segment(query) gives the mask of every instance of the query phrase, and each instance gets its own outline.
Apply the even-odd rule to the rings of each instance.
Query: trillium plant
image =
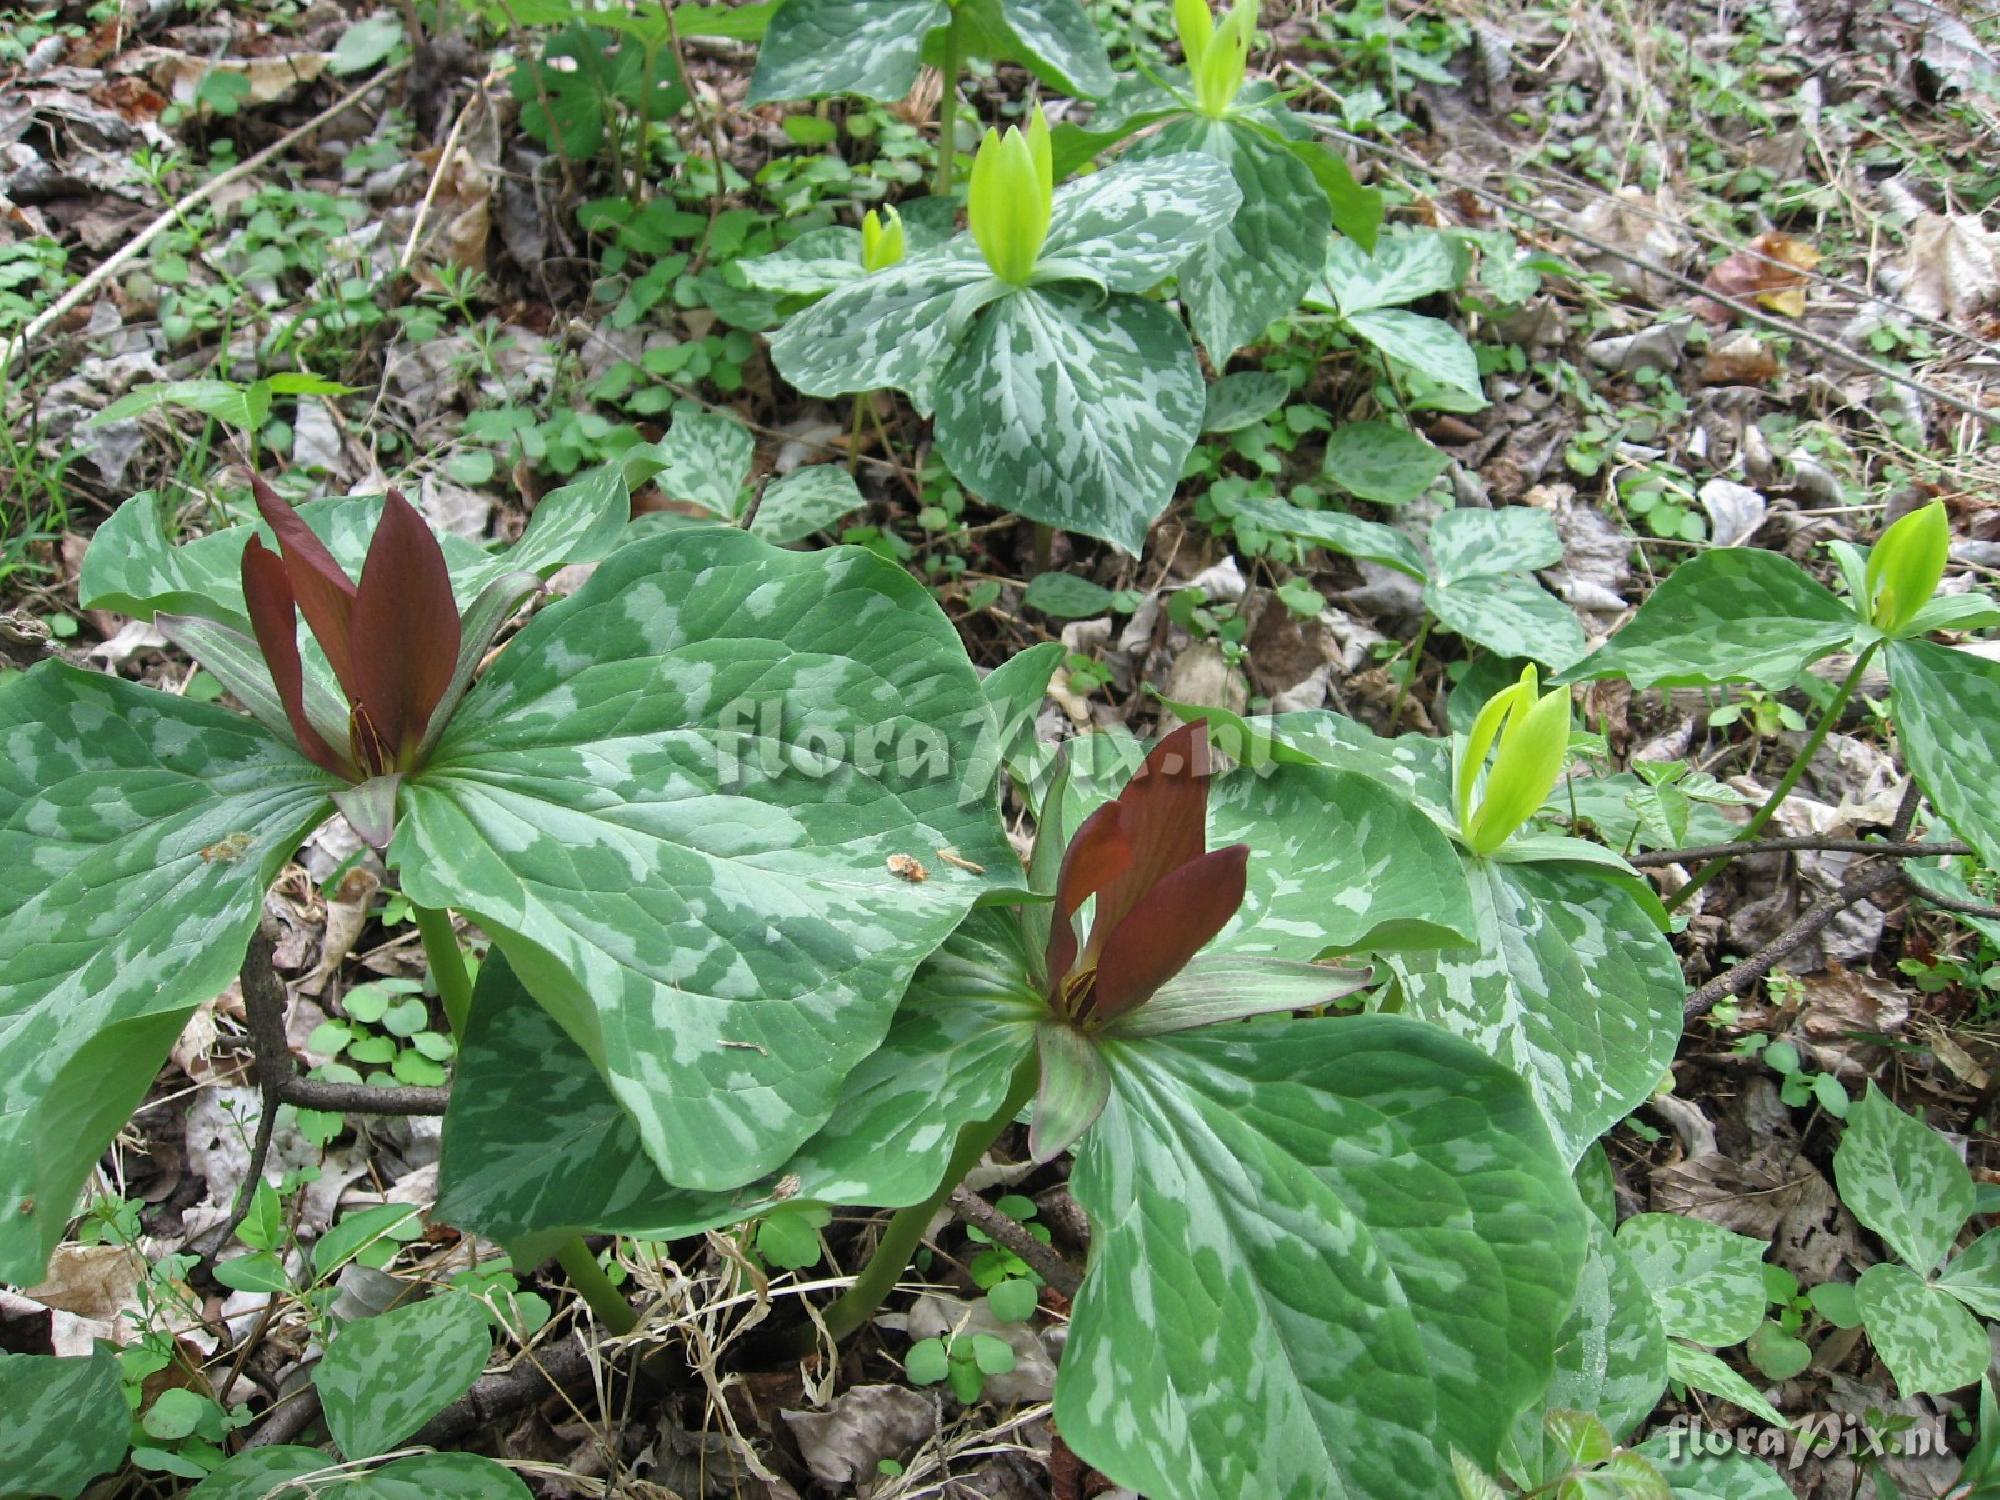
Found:
[[[1167,505],[1200,429],[1207,395],[1194,346],[1177,316],[1145,294],[1167,279],[1235,213],[1241,197],[1225,167],[1209,157],[1180,152],[1117,165],[1056,190],[1050,130],[1037,109],[1026,127],[986,133],[970,180],[968,231],[839,285],[790,319],[770,340],[774,361],[788,382],[810,395],[833,396],[894,387],[935,417],[938,449],[959,480],[994,503],[1036,522],[1105,539],[1137,554],[1149,525]]]

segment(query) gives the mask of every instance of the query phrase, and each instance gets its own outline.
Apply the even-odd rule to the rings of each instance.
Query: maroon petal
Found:
[[[356,588],[327,548],[285,500],[254,474],[251,481],[259,512],[278,538],[296,604],[325,654],[343,690],[352,698],[355,694],[350,641],[351,621]]]
[[[1102,949],[1111,933],[1162,878],[1201,856],[1205,848],[1208,777],[1212,767],[1206,724],[1199,721],[1181,726],[1158,743],[1117,799],[1122,829],[1132,848],[1132,862],[1118,877],[1100,889],[1085,961]]]
[[[346,776],[349,770],[306,715],[303,699],[303,670],[296,637],[297,612],[287,570],[279,556],[253,535],[246,546],[242,560],[242,586],[253,630],[301,751],[316,764],[337,775]]]
[[[1098,962],[1090,1021],[1104,1022],[1139,1006],[1213,939],[1239,907],[1244,897],[1249,847],[1239,843],[1200,856],[1169,873],[1146,894],[1104,942]]]
[[[421,742],[430,716],[451,683],[459,654],[461,626],[445,558],[432,531],[399,492],[389,491],[364,564],[354,605],[352,634],[355,699],[378,741],[397,762]]]
[[[1052,996],[1060,992],[1061,983],[1075,961],[1078,946],[1073,917],[1083,902],[1125,871],[1132,861],[1132,850],[1121,826],[1121,809],[1116,801],[1102,805],[1085,819],[1066,850],[1058,877],[1045,966]]]

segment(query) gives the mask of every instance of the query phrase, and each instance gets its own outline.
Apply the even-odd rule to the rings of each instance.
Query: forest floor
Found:
[[[736,415],[755,433],[758,474],[850,457],[867,507],[831,534],[902,563],[931,588],[984,667],[1046,639],[1069,648],[1039,726],[1046,737],[1117,723],[1152,734],[1161,696],[1247,711],[1331,707],[1383,730],[1445,731],[1490,676],[1467,641],[1418,627],[1422,607],[1401,575],[1325,553],[1288,563],[1235,545],[1230,505],[1320,487],[1328,432],[1375,411],[1374,380],[1305,322],[1279,325],[1231,365],[1285,376],[1280,404],[1202,445],[1141,558],[1062,534],[1048,562],[1075,585],[1024,597],[1038,566],[1033,528],[966,496],[928,452],[926,423],[885,398],[851,450],[848,406],[799,398],[772,371],[760,334],[769,320],[728,271],[804,222],[853,223],[860,208],[921,193],[933,160],[936,76],[897,105],[744,106],[753,47],[714,37],[684,43],[692,104],[635,151],[629,98],[578,101],[608,123],[580,160],[527,135],[511,70],[556,33],[453,12],[413,49],[402,11],[323,1],[42,3],[0,11],[0,341],[33,330],[0,373],[0,649],[20,665],[45,650],[175,691],[216,692],[148,626],[80,608],[76,575],[94,527],[135,492],[162,495],[188,535],[230,518],[252,461],[332,495],[401,484],[435,525],[477,539],[518,535],[539,496],[692,404]],[[1955,580],[2000,578],[2000,469],[1976,411],[2000,409],[2000,237],[1989,230],[2000,119],[2000,21],[1917,0],[1621,0],[1605,5],[1268,3],[1253,69],[1338,126],[1356,174],[1388,195],[1390,222],[1510,234],[1530,254],[1531,286],[1433,299],[1478,349],[1490,404],[1415,419],[1452,466],[1397,525],[1457,506],[1533,505],[1554,517],[1567,551],[1540,579],[1599,641],[1687,556],[1714,545],[1771,548],[1830,576],[1821,543],[1858,540],[1933,497],[1950,507]],[[1623,1207],[1696,1214],[1762,1240],[1800,1286],[1871,1260],[1831,1181],[1834,1117],[1869,1080],[1963,1138],[1977,1180],[2000,1185],[1988,1124],[2000,1076],[2000,921],[1921,908],[1898,889],[1806,933],[1766,977],[1691,1022],[1667,1091],[1606,1138]],[[564,1389],[520,1381],[457,1415],[451,1442],[513,1460],[543,1495],[1079,1496],[1098,1492],[1047,1425],[1060,1322],[1017,1340],[1018,1367],[968,1407],[904,1379],[901,1330],[863,1335],[836,1367],[653,1388],[626,1380],[562,1281],[511,1276],[524,1341]],[[300,1373],[306,1326],[214,1281],[204,1260],[249,1171],[250,1056],[241,993],[205,1005],[113,1154],[53,1287],[0,1292],[0,1351],[76,1353],[180,1307],[188,1357],[250,1397],[247,1432]],[[295,1051],[323,1062],[324,1021],[389,1014],[423,964],[406,908],[330,833],[313,840],[273,894]],[[1578,701],[1608,766],[1681,760],[1716,789],[1676,831],[1695,845],[1776,783],[1832,684],[1783,693],[1591,687]],[[1784,935],[1845,880],[1856,854],[1810,849],[1741,859],[1693,903],[1677,945],[1692,987]],[[317,1173],[293,1232],[309,1238],[366,1209],[435,1196],[437,1124],[413,1119],[280,1137],[279,1162]],[[1893,826],[1907,783],[1869,679],[1775,825],[1780,833],[1838,840]],[[215,414],[169,404],[93,424],[111,403],[152,382],[249,379],[302,369],[355,393],[278,399],[247,452]],[[1787,1413],[1959,1414],[1951,1402],[1901,1399],[1859,1338],[1830,1339],[1779,1388]],[[736,1289],[738,1246],[703,1241],[623,1247],[634,1295],[671,1298],[689,1327]],[[1799,1495],[1852,1495],[1884,1473],[1907,1497],[1948,1494],[1955,1461],[1832,1454],[1786,1471]],[[1093,0],[1115,58],[1171,47],[1165,0]],[[1026,1194],[1073,1265],[1087,1248],[1059,1177],[997,1170],[987,1186]],[[441,1081],[449,1043],[419,1021],[384,1043],[404,1082]],[[931,1273],[964,1294],[977,1245],[948,1223]],[[1026,75],[1006,66],[972,80],[973,115],[1025,92]],[[92,1495],[178,1494],[172,1466],[130,1470]],[[464,1267],[442,1229],[404,1246],[402,1266]],[[352,1267],[339,1291],[365,1305],[383,1271]],[[1756,304],[1757,321],[1699,299],[1703,284]],[[1693,1392],[1654,1419],[1717,1404]],[[830,1229],[839,1260],[861,1223]]]

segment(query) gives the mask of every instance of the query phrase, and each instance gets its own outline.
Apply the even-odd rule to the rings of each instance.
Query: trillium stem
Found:
[[[1040,1081],[1039,1058],[1031,1051],[1016,1071],[1008,1095],[992,1118],[963,1127],[939,1188],[926,1200],[898,1211],[890,1221],[872,1257],[852,1285],[823,1311],[823,1320],[828,1333],[837,1342],[861,1328],[879,1308],[907,1268],[931,1220],[950,1203],[954,1191],[1033,1096]]]
[[[471,1004],[472,984],[447,910],[417,906],[412,910],[424,947],[430,971],[455,1039],[463,1042]],[[555,1258],[571,1287],[613,1335],[624,1335],[636,1329],[638,1318],[579,1235],[566,1241],[555,1251]]]
[[[1814,727],[1787,772],[1733,842],[1744,843],[1755,839],[1798,783],[1862,681],[1865,671],[1882,643],[1878,640],[1864,648],[1839,686],[1831,703]],[[1736,856],[1734,852],[1709,859],[1687,884],[1664,899],[1664,907],[1670,912],[1682,905],[1709,882]]]
[[[939,106],[938,159],[935,180],[935,191],[938,196],[950,196],[953,187],[955,159],[955,141],[959,83],[963,45],[962,25],[958,10],[954,7],[951,21],[947,27],[942,66],[943,83]]]
[[[639,1324],[637,1314],[609,1278],[602,1266],[581,1237],[573,1237],[562,1244],[555,1253],[555,1258],[571,1288],[579,1295],[609,1332],[615,1336],[623,1336],[634,1331]]]
[[[421,938],[430,970],[454,1037],[462,1040],[469,1015],[472,985],[447,911],[414,905],[413,916]]]

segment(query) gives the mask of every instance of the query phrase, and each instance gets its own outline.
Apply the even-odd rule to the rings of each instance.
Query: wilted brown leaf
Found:
[[[1926,214],[1916,220],[1910,230],[1907,250],[1900,267],[1903,302],[1913,311],[1936,319],[1957,320],[1976,314],[2000,296],[2000,237],[1989,233],[1975,216]]]
[[[1751,301],[1789,317],[1801,317],[1806,310],[1805,275],[1817,267],[1822,255],[1813,247],[1781,231],[1767,231],[1754,237],[1747,246],[1730,254],[1710,272],[1703,285],[1710,291],[1740,301]],[[1706,321],[1721,327],[1734,316],[1730,309],[1704,296],[1692,302],[1692,310]]]

